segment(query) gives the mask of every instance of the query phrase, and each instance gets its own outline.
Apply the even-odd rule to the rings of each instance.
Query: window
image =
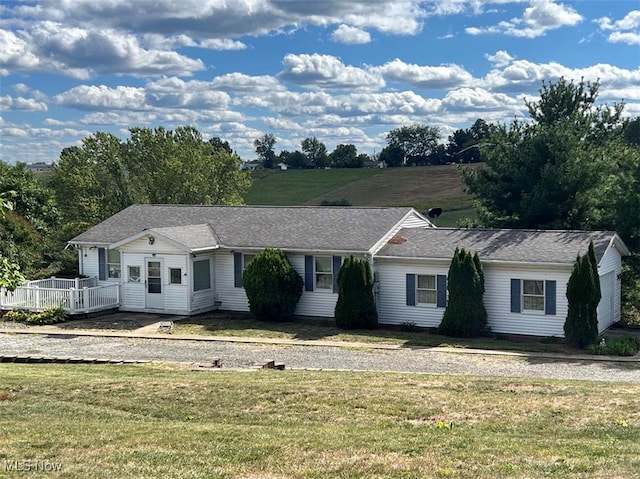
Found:
[[[556,291],[557,289],[555,280],[531,280],[511,278],[511,313],[533,312],[544,312],[545,315],[556,315]]]
[[[108,279],[117,279],[121,277],[121,267],[120,252],[117,250],[107,250],[107,263]]]
[[[128,269],[128,281],[131,282],[139,283],[140,281],[140,266],[129,266]]]
[[[544,281],[540,280],[522,280],[522,306],[524,310],[545,311],[545,304]]]
[[[332,257],[315,257],[315,289],[332,290],[333,288],[333,274]]]
[[[447,279],[446,275],[429,275],[408,273],[406,276],[406,306],[434,306],[437,308],[445,308],[447,301]]]
[[[182,272],[181,268],[169,268],[170,278],[170,284],[182,284]]]
[[[243,254],[243,271],[246,269],[250,262],[254,259],[256,255],[254,254]]]
[[[194,288],[193,286],[194,291],[198,291],[203,290],[210,289],[211,285],[210,270],[210,259],[203,259],[205,260],[194,261],[193,265],[194,273]]]
[[[416,300],[418,304],[431,304],[435,305],[437,301],[436,275],[417,275],[416,296]]]
[[[342,256],[326,256],[318,257],[311,255],[305,255],[304,261],[304,289],[309,292],[316,291],[339,293],[336,279],[342,263]]]

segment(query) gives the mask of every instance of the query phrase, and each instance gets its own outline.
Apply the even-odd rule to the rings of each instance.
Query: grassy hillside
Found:
[[[474,217],[471,197],[463,191],[463,185],[457,168],[453,165],[379,169],[287,170],[264,170],[254,172],[253,185],[245,198],[248,204],[261,205],[318,205],[324,200],[332,201],[345,199],[355,206],[412,206],[423,212],[433,207],[441,207],[445,211],[438,223],[442,225],[454,225],[458,219],[467,216]]]

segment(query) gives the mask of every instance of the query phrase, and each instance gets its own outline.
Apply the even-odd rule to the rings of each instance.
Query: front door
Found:
[[[162,274],[162,261],[154,258],[155,259],[146,259],[146,308],[151,309],[164,309],[163,287]]]

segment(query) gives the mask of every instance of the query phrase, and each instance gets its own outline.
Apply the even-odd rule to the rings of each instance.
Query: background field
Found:
[[[45,461],[62,464],[62,474],[0,472],[0,477],[129,478],[426,478],[582,478],[633,479],[640,469],[640,385],[609,383],[409,374],[294,371],[192,372],[185,366],[154,365],[136,366],[23,365],[0,363],[0,467],[5,468],[8,461]]]
[[[246,204],[263,205],[318,205],[324,200],[333,201],[345,199],[355,206],[413,206],[419,211],[424,212],[433,207],[442,207],[445,213],[435,222],[441,226],[454,226],[459,218],[466,217],[475,218],[475,212],[472,207],[472,197],[464,192],[460,175],[455,165],[378,169],[287,170],[260,170],[253,173],[253,185],[245,197]]]

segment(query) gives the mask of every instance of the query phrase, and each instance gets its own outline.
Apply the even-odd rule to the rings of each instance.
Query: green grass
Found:
[[[518,379],[376,373],[264,371],[195,373],[183,368],[158,365],[130,366],[26,365],[0,363],[0,428],[0,467],[6,467],[5,461],[45,461],[62,465],[61,474],[0,472],[1,477],[128,478],[475,478],[634,478],[640,469],[640,385]]]
[[[361,342],[396,345],[407,347],[450,347],[542,352],[575,353],[580,352],[562,343],[554,342],[543,343],[538,338],[523,339],[519,341],[513,340],[496,339],[491,337],[474,339],[450,338],[431,333],[427,330],[411,331],[402,331],[391,327],[368,330],[345,331],[321,321],[305,320],[298,320],[290,322],[265,322],[238,315],[222,313],[215,313],[188,318],[175,322],[174,335],[205,335],[284,339],[315,340],[346,342]]]
[[[253,173],[253,185],[245,197],[246,204],[267,205],[318,205],[324,200],[336,200],[345,199],[355,206],[412,206],[421,211],[425,211],[432,207],[442,207],[445,211],[442,220],[451,212],[462,210],[469,210],[472,206],[472,198],[463,191],[463,186],[457,167],[453,165],[438,166],[374,169],[290,170],[286,171],[272,170],[261,170]]]

